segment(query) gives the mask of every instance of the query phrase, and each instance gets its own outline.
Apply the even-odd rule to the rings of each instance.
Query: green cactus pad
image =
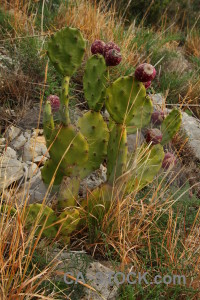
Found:
[[[73,74],[81,64],[86,47],[86,43],[81,34],[79,30],[74,28],[67,27],[62,29],[54,34],[51,38],[48,43],[47,53],[50,59],[56,70],[64,76],[72,76]]]
[[[83,80],[83,85],[85,97],[91,110],[100,111],[103,105],[105,99],[106,83],[107,79],[106,77],[107,73],[106,69],[107,70],[104,58],[102,55],[93,55],[88,59]]]
[[[110,133],[110,138],[108,144],[108,157],[107,170],[108,182],[112,184],[113,183],[115,179],[122,175],[125,170],[127,161],[127,152],[128,154],[127,139],[126,129],[123,125],[119,124],[113,124],[113,127]]]
[[[90,111],[86,113],[78,120],[78,125],[82,134],[86,138],[89,145],[88,161],[86,163],[81,171],[81,176],[82,178],[88,175],[93,171],[99,168],[100,165],[105,158],[106,158],[108,141],[109,137],[109,133],[106,122],[104,121],[102,115],[98,112]]]
[[[52,146],[50,150],[49,149],[50,156],[55,163],[58,164],[60,163],[60,169],[64,175],[68,176],[73,175],[77,175],[77,170],[76,166],[83,166],[88,159],[88,150],[89,152],[88,144],[86,140],[82,134],[75,129],[71,124],[67,126],[59,126],[53,131],[51,140],[54,141]],[[64,155],[65,151],[67,153]]]
[[[140,129],[146,126],[150,123],[153,110],[153,105],[151,100],[150,97],[146,96],[147,97],[141,97],[140,102],[138,101],[135,102],[133,108],[133,117],[129,124],[127,128],[127,133],[136,133],[138,128],[139,129]]]
[[[46,221],[45,227],[42,233],[42,236],[44,236],[48,238],[53,238],[56,236],[58,229],[58,225],[53,223],[56,223],[58,220],[54,212],[50,207],[46,206],[44,206],[41,204],[35,203],[37,204],[29,204],[28,209],[26,217],[26,228],[29,229],[35,224],[37,217],[40,212],[41,216],[38,221],[37,229],[36,229],[35,233],[36,237],[39,234],[42,227],[45,221]]]
[[[147,147],[141,147],[138,157],[138,162],[136,168],[136,170],[131,173],[131,179],[128,184],[128,191],[129,193],[136,189],[140,190],[142,188],[152,182],[153,180],[160,170],[162,166],[162,162],[164,158],[164,152],[163,147],[159,144],[158,144],[149,148]]]
[[[79,210],[74,208],[68,208],[62,212],[59,217],[61,228],[60,232],[61,236],[66,237],[67,237],[74,231],[75,231],[79,223],[80,219],[80,217]]]
[[[64,209],[67,207],[75,206],[78,195],[80,184],[80,179],[77,177],[64,177],[61,184],[58,197],[58,208],[60,209]]]
[[[60,184],[64,175],[60,168],[60,166],[58,169],[55,175],[54,174],[56,170],[57,166],[57,164],[51,159],[47,161],[44,166],[41,170],[42,178],[45,184],[50,184],[50,183],[54,175],[55,177],[53,184],[55,186]]]
[[[178,131],[181,125],[182,119],[182,115],[180,111],[174,108],[164,120],[162,123],[161,127],[161,131],[163,135],[161,144],[164,145],[171,141],[171,140]]]
[[[111,86],[107,88],[106,93],[106,100],[105,104],[108,111],[113,120],[117,123],[124,124],[128,125],[134,117],[136,124],[144,111],[141,109],[144,105],[144,99],[146,95],[146,90],[144,86],[141,82],[136,81],[133,76],[125,76],[127,77],[122,77],[116,80]],[[148,105],[149,107],[149,100]]]
[[[43,120],[44,134],[46,140],[47,146],[48,148],[50,144],[50,139],[51,137],[52,131],[54,128],[54,124],[53,115],[51,109],[51,105],[49,101],[47,101],[45,105],[43,116]]]

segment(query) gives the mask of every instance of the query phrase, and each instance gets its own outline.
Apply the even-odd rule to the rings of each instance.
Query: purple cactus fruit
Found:
[[[162,140],[162,134],[160,130],[156,128],[152,129],[147,130],[145,137],[147,143],[151,143],[150,142],[154,145],[159,144]]]
[[[166,170],[170,167],[174,166],[176,163],[176,158],[172,153],[168,152],[166,153],[165,154],[162,164],[162,168],[164,168]]]
[[[119,64],[121,62],[122,58],[121,53],[118,51],[114,49],[110,49],[112,50],[107,51],[105,55],[105,59],[107,67],[108,66],[115,66]]]
[[[102,41],[101,40],[97,40],[93,42],[91,46],[91,50],[92,54],[99,54],[103,55],[104,53],[104,49],[106,44]]]
[[[118,45],[117,45],[113,42],[109,42],[105,45],[104,50],[104,57],[108,51],[112,49],[114,49],[118,51],[119,53],[120,51],[120,49]]]
[[[51,105],[52,112],[57,112],[59,110],[60,106],[60,100],[58,96],[56,95],[49,95],[47,99],[47,101],[49,101]]]
[[[151,85],[151,81],[146,81],[148,82],[144,82],[144,85],[147,90]]]
[[[142,82],[146,82],[151,81],[155,78],[156,74],[156,70],[155,69],[152,65],[147,63],[144,63],[140,65],[136,68],[135,73],[135,77],[138,81]]]
[[[155,111],[152,113],[151,120],[154,125],[161,125],[162,121],[163,123],[164,117],[164,112],[160,111]]]

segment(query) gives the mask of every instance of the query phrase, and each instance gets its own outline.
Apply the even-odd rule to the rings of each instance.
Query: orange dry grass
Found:
[[[106,42],[113,41],[120,44],[120,46],[123,56],[123,64],[126,65],[128,64],[134,66],[138,63],[139,56],[136,50],[136,44],[133,44],[132,41],[134,37],[134,32],[135,28],[134,25],[130,26],[126,33],[123,21],[117,17],[114,7],[108,9],[107,2],[101,0],[98,4],[93,1],[79,0],[77,4],[73,3],[69,3],[67,7],[63,5],[61,5],[58,11],[58,15],[54,21],[54,26],[59,29],[65,26],[69,26],[79,28],[83,34],[84,38],[88,39],[89,45],[96,39],[102,39]]]
[[[185,50],[187,54],[192,55],[198,57],[200,57],[200,33],[196,31],[195,31],[188,35],[188,36],[186,40],[185,46]]]

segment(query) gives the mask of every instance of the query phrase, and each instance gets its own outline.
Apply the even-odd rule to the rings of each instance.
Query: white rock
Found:
[[[5,136],[7,140],[8,138],[8,141],[12,141],[13,140],[20,134],[21,130],[20,128],[13,126],[9,127],[6,131]]]
[[[3,156],[4,154],[4,157],[12,158],[13,159],[17,159],[17,154],[15,150],[10,147],[7,147],[5,152],[4,150]]]
[[[28,166],[28,171],[27,178],[29,179],[33,177],[35,175],[36,175],[39,170],[37,164],[36,164],[32,162],[26,162]]]
[[[12,147],[16,149],[17,150],[18,150],[22,147],[23,147],[27,140],[24,136],[22,132],[21,134],[12,141]]]
[[[24,164],[19,161],[16,159],[10,158],[6,156],[2,156],[0,159],[0,191],[4,190],[3,189],[8,187],[9,185],[18,180],[24,175]]]
[[[186,133],[189,139],[189,144],[193,150],[194,154],[195,154],[196,158],[200,160],[200,121],[199,121],[193,117],[188,115],[187,113],[183,112],[182,115],[182,127]]]
[[[49,253],[48,259],[53,259],[54,257],[56,263],[58,263],[57,268],[56,266],[56,271],[64,273],[63,275],[57,275],[54,279],[59,281],[64,280],[64,274],[68,272],[72,272],[74,277],[77,278],[81,271],[85,283],[89,285],[94,288],[98,292],[95,292],[87,288],[84,288],[84,295],[82,300],[91,299],[100,300],[102,299],[111,300],[117,299],[118,290],[118,286],[114,282],[114,276],[115,272],[111,269],[105,266],[98,262],[92,260],[92,258],[87,255],[84,251],[62,251],[55,249],[53,252]],[[97,276],[98,272],[102,279],[100,283],[98,279],[97,281]],[[70,281],[70,279],[66,277],[66,280]]]
[[[33,161],[36,157],[46,155],[44,156],[48,157],[46,145],[45,139],[43,136],[39,136],[37,137],[33,137],[28,141],[25,143],[24,148],[23,157],[22,155],[23,161],[32,161],[33,158]]]
[[[40,166],[44,165],[47,159],[48,158],[43,156],[39,156],[35,158],[34,157],[34,162],[37,164],[41,163],[40,164]]]
[[[30,139],[31,135],[31,132],[27,131],[25,131],[24,134],[24,136],[27,140]]]
[[[165,102],[165,98],[164,97],[161,93],[156,93],[158,94],[151,94],[149,95],[152,101],[154,106],[156,107],[160,107],[164,106]]]

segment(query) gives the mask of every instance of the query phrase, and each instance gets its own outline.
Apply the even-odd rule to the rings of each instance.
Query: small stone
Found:
[[[9,142],[13,140],[20,134],[21,130],[20,128],[13,126],[9,127],[6,131],[5,136],[6,138]]]
[[[24,164],[17,160],[6,156],[2,156],[0,159],[1,170],[0,175],[0,190],[1,192],[10,185],[21,178],[24,174]]]
[[[14,149],[18,150],[23,147],[27,140],[24,136],[22,132],[21,134],[12,141],[12,145]]]
[[[39,156],[35,158],[34,161],[36,164],[40,164],[40,166],[43,166],[48,158],[43,156]]]
[[[32,162],[27,162],[28,167],[28,171],[27,178],[29,179],[33,177],[35,175],[36,175],[39,170],[37,164]]]
[[[47,157],[49,156],[47,150],[46,146],[46,142],[44,136],[39,136],[35,137],[31,137],[31,139],[25,143],[24,148],[23,157],[23,161],[32,161],[33,158],[33,161],[36,157],[45,155]]]
[[[17,159],[17,154],[15,150],[10,147],[7,147],[6,150],[5,149],[3,156],[4,154],[4,157],[12,158],[13,159]]]

